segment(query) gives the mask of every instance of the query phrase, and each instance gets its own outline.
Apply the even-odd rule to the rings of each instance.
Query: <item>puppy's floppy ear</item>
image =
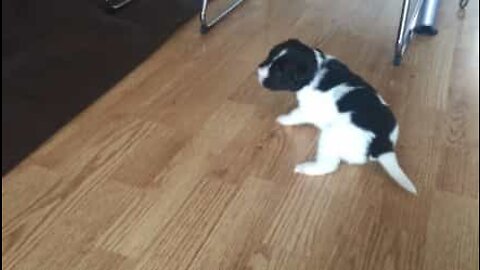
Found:
[[[320,49],[318,47],[314,49],[320,54],[320,55],[322,59],[325,59],[326,58],[326,54]]]

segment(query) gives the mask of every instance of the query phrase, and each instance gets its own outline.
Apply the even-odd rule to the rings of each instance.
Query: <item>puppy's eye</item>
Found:
[[[283,67],[282,65],[278,64],[277,65],[276,63],[271,66],[271,72],[274,74],[278,74],[276,75],[283,73],[284,68]]]
[[[280,72],[285,72],[291,69],[293,65],[291,62],[287,61],[279,60],[276,64],[277,67]]]

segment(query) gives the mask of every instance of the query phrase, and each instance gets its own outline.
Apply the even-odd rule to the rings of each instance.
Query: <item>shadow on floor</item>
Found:
[[[101,0],[68,1],[58,0],[27,0],[23,1],[11,0],[3,0],[2,5],[2,175],[4,175],[56,131],[105,92],[161,45],[179,26],[198,12],[200,0],[173,0],[169,1],[147,0],[137,0],[115,14],[104,13]]]

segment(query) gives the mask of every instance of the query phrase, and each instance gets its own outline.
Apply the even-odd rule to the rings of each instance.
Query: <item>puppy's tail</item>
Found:
[[[414,185],[410,179],[406,175],[403,171],[398,162],[395,152],[391,151],[393,152],[388,152],[383,154],[378,157],[378,161],[388,174],[392,177],[394,181],[406,190],[411,193],[416,195],[417,191]]]

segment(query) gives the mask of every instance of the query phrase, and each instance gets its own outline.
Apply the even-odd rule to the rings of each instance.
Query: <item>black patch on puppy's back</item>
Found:
[[[369,86],[365,86],[353,90],[345,95],[337,101],[338,110],[341,112],[351,112],[351,121],[357,126],[371,132],[375,135],[370,145],[368,152],[369,156],[377,157],[382,154],[388,152],[393,151],[393,145],[389,138],[396,125],[396,121],[394,116],[390,109],[386,105],[382,104],[375,91]]]
[[[368,155],[376,158],[380,155],[387,152],[393,151],[393,145],[389,138],[396,125],[396,121],[394,116],[390,109],[384,104],[381,101],[373,87],[366,82],[359,76],[350,71],[346,65],[335,59],[330,59],[321,67],[327,69],[326,73],[320,82],[318,88],[322,91],[327,91],[336,86],[344,84],[354,88],[339,99],[336,104],[339,112],[346,113],[351,113],[351,121],[357,126],[374,134],[374,137],[368,150]]]
[[[363,79],[354,73],[350,71],[346,65],[339,61],[335,59],[328,59],[322,64],[321,69],[326,69],[326,72],[320,81],[317,87],[319,89],[322,91],[327,91],[334,87],[344,83],[346,83],[350,86],[355,87],[359,86],[368,85]]]

